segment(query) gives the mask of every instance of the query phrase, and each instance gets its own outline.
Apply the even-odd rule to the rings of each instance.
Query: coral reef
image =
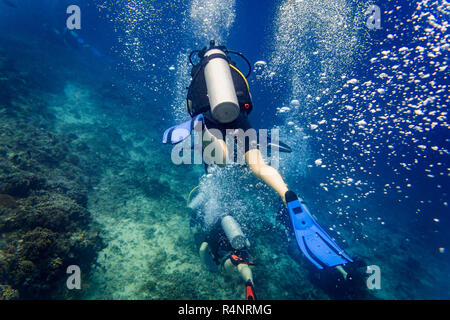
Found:
[[[7,285],[1,285],[0,283],[0,301],[3,300],[15,300],[19,298],[19,296],[18,291],[12,288],[11,286]]]
[[[0,159],[2,170],[0,177],[0,232],[2,236],[0,267],[0,283],[10,285],[12,289],[2,295],[6,297],[15,297],[14,289],[18,290],[21,298],[49,298],[55,287],[63,286],[62,282],[65,278],[65,269],[68,265],[76,264],[87,271],[101,246],[100,238],[90,225],[91,217],[86,208],[87,198],[86,186],[77,180],[73,163],[63,160],[70,155],[69,148],[60,148],[56,147],[57,151],[52,150],[45,139],[49,135],[29,134],[34,132],[35,128],[27,128],[28,133],[21,136],[22,144],[15,141],[16,136],[2,135],[9,157]],[[60,170],[65,166],[70,166],[71,170]],[[4,121],[12,125],[15,121]],[[26,145],[26,152],[22,147]]]
[[[0,135],[0,299],[35,299],[56,298],[55,293],[64,287],[67,266],[75,264],[87,272],[103,244],[89,212],[86,207],[90,179],[82,172],[86,171],[86,165],[79,157],[83,157],[75,134],[52,130],[53,113],[48,110],[47,102],[42,97],[42,87],[36,73],[29,73],[16,66],[17,60],[11,58],[13,52],[8,55],[0,57],[0,73],[4,79],[0,96],[0,121],[2,125]],[[11,43],[7,47],[14,47]]]

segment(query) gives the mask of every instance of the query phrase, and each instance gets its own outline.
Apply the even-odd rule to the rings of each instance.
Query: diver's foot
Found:
[[[289,190],[287,191],[286,191],[282,198],[286,206],[287,204],[287,202],[292,202],[290,201],[298,200],[298,198],[296,194],[293,191]]]
[[[336,266],[336,268],[342,275],[345,280],[348,280],[350,277],[348,273],[348,272],[345,271],[342,265],[338,265],[340,266]]]
[[[286,194],[287,194],[292,191],[288,190],[283,194],[281,195],[280,196],[284,204],[287,206]]]

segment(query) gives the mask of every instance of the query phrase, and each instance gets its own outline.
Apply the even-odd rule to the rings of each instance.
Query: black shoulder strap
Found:
[[[230,58],[223,54],[217,53],[215,53],[205,57],[201,62],[203,66],[206,66],[207,62],[208,64],[212,59],[219,58],[226,60],[229,64],[230,62]]]

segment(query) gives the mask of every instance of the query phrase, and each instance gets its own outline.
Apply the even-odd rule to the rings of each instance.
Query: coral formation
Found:
[[[1,285],[0,283],[0,301],[3,300],[15,300],[19,298],[19,296],[18,291],[12,288],[11,286],[7,285]]]
[[[0,139],[0,299],[34,299],[55,298],[55,292],[64,287],[67,266],[73,264],[88,272],[98,252],[102,247],[102,241],[92,222],[91,213],[86,209],[89,181],[82,172],[87,168],[80,159],[83,155],[79,150],[79,146],[76,142],[77,136],[71,133],[59,132],[51,128],[52,116],[45,101],[37,91],[39,79],[33,74],[18,70],[12,57],[1,56],[0,61],[0,74],[9,80],[2,83],[0,98],[0,117],[2,125]]]

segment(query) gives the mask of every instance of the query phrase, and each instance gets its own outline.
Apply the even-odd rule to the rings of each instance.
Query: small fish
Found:
[[[15,8],[17,8],[17,5],[9,0],[3,0],[4,3],[10,7]]]

